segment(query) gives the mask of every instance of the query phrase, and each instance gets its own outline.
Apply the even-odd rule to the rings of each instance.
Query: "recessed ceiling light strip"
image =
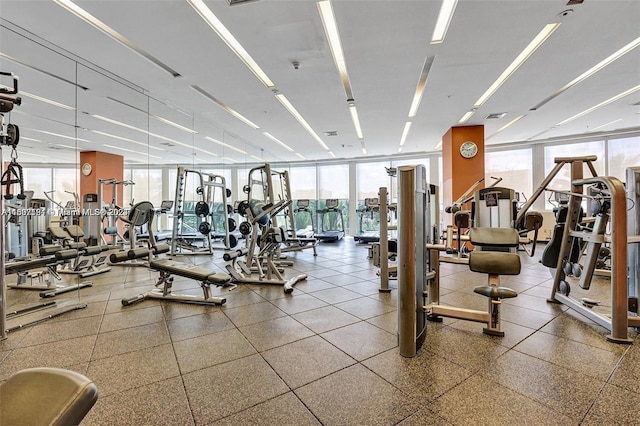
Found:
[[[423,94],[427,79],[435,57],[434,56],[430,56],[425,59],[419,79],[417,85],[412,102],[410,108],[408,116],[411,118],[415,117],[416,114],[422,99]]]
[[[208,7],[204,3],[202,0],[186,0],[201,17],[227,45],[245,64],[267,88],[272,88],[276,86],[258,65],[244,48]]]
[[[284,94],[278,93],[275,96],[289,112],[292,116],[293,115],[296,119],[305,129],[325,150],[329,151],[328,147],[311,127],[285,96]]]
[[[263,132],[262,134],[271,140],[277,143],[286,149],[291,152],[294,152],[294,150],[284,143],[269,133],[267,132]]]
[[[447,31],[455,11],[457,4],[457,0],[442,0],[441,6],[436,23],[432,37],[431,44],[438,44],[443,42],[445,38]]]
[[[349,105],[349,110],[356,132],[358,139],[363,140],[363,136],[357,111],[355,105],[351,105],[350,107]]]
[[[213,102],[231,114],[238,119],[254,129],[254,130],[258,130],[260,127],[251,121],[229,106],[198,86],[194,85],[191,85],[190,88]]]
[[[407,121],[405,124],[402,134],[400,142],[400,147],[401,147],[405,144],[409,131],[411,127],[412,123],[411,121]]]
[[[589,130],[593,131],[606,127],[617,122],[622,121],[622,119],[620,118],[615,120],[614,120],[596,127],[595,127]]]
[[[583,81],[589,77],[607,66],[624,55],[628,53],[640,45],[640,37],[639,37],[612,54],[577,77],[557,91],[530,109],[532,110],[536,110],[564,92],[570,88]]]
[[[151,154],[146,153],[129,149],[115,146],[107,144],[103,144],[102,146],[117,150],[134,153],[137,154],[147,156],[153,158],[159,159],[161,157],[151,155]]]
[[[89,130],[93,133],[123,141],[132,143],[147,147],[147,148],[156,150],[161,151],[165,151],[165,149],[156,147],[144,142],[137,141],[127,138],[112,134],[109,133],[96,130]]]
[[[56,3],[102,32],[131,50],[160,68],[174,77],[181,77],[179,73],[160,61],[156,58],[136,45],[125,37],[83,9],[71,1],[69,0],[52,0]]]
[[[0,52],[0,57],[11,61],[17,64],[33,70],[49,76],[79,88],[85,91],[90,89],[88,87],[77,84],[77,83],[57,75],[52,73],[28,64],[10,56]]]
[[[225,143],[217,140],[211,137],[207,136],[205,136],[205,140],[206,139],[224,147],[234,150],[242,154],[247,154],[247,152],[245,151]]]
[[[474,104],[474,108],[478,108],[484,104],[515,72],[553,33],[560,25],[560,23],[552,23],[546,25],[516,58],[503,72],[497,79]]]
[[[120,104],[128,107],[138,111],[151,117],[163,123],[179,129],[192,134],[197,134],[198,132],[192,129],[186,127],[167,119],[152,113],[143,109],[127,103],[118,99],[108,96],[107,99],[111,100]]]
[[[475,109],[472,109],[464,114],[459,120],[458,123],[461,124],[466,123],[471,116],[475,113]]]
[[[23,96],[36,100],[55,106],[68,110],[74,111],[77,109],[76,108],[66,105],[56,101],[33,94],[20,90],[20,95]]]
[[[327,0],[317,2],[318,8],[335,64],[341,77],[346,94],[348,99],[354,99],[346,66],[346,62],[341,44],[341,42],[331,2]]]
[[[489,136],[484,139],[487,140],[493,137],[504,130],[517,122],[526,116],[526,115],[523,114],[515,118],[497,130],[496,132]]]
[[[564,120],[556,124],[556,126],[560,126],[590,113],[602,107],[614,102],[635,92],[640,90],[640,85],[638,85],[600,103],[579,113]]]

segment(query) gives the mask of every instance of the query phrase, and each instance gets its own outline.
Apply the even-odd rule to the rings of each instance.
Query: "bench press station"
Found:
[[[149,268],[158,271],[160,275],[156,283],[156,287],[148,292],[139,294],[131,298],[122,299],[122,304],[126,306],[149,299],[157,299],[176,302],[212,305],[221,305],[226,302],[226,298],[211,295],[210,285],[219,286],[227,286],[231,278],[228,274],[216,272],[204,267],[177,262],[166,259],[154,260],[157,255],[170,252],[170,246],[166,244],[156,244],[153,234],[153,219],[156,213],[151,203],[141,202],[132,207],[133,214],[138,218],[146,218],[147,228],[149,232],[149,247],[136,248],[111,254],[109,259],[112,264],[128,261],[147,258]],[[189,278],[198,281],[203,291],[203,296],[188,295],[172,293],[173,275]]]
[[[23,290],[39,290],[41,298],[46,298],[92,286],[91,282],[84,282],[76,284],[60,285],[54,284],[52,279],[61,280],[57,267],[77,258],[78,254],[78,250],[72,249],[64,249],[61,246],[56,245],[52,246],[45,246],[40,248],[40,257],[31,259],[9,262],[5,263],[5,273],[10,275],[14,273],[18,275],[17,284],[7,284],[7,288]],[[27,284],[27,272],[39,268],[47,268],[47,271],[40,271],[31,278],[37,278],[41,280],[46,273],[49,276],[44,283],[36,284]]]

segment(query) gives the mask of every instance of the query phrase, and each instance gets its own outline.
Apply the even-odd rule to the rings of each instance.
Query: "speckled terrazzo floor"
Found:
[[[319,245],[317,258],[309,251],[290,253],[295,263],[285,276],[306,273],[309,277],[286,296],[279,286],[243,285],[232,291],[215,289],[228,297],[224,307],[216,307],[149,301],[123,308],[120,299],[152,288],[156,274],[140,267],[113,267],[111,272],[87,278],[94,286],[70,294],[57,296],[58,307],[83,302],[88,307],[10,334],[0,345],[0,382],[22,368],[37,366],[59,366],[78,371],[95,380],[101,396],[82,425],[393,425],[511,425],[515,424],[606,425],[640,424],[640,342],[622,346],[605,341],[606,330],[565,307],[546,303],[551,287],[550,273],[534,259],[524,257],[521,276],[504,278],[503,284],[519,291],[519,296],[503,303],[503,339],[481,334],[482,324],[447,319],[441,324],[429,323],[426,342],[414,359],[401,358],[396,341],[397,291],[379,294],[379,279],[366,257],[367,249],[347,239],[338,243]],[[486,300],[471,290],[486,279],[461,265],[442,264],[441,303],[471,308],[484,308]],[[37,292],[8,290],[8,306],[15,308],[40,301]],[[189,279],[176,278],[174,290],[199,295],[199,286]],[[222,271],[221,252],[216,252],[214,259],[199,257],[184,259]],[[606,282],[594,283],[594,293],[606,299]]]

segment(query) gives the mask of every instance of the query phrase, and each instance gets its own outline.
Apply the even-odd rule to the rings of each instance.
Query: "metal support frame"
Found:
[[[182,250],[184,247],[180,245],[180,241],[184,238],[181,231],[185,213],[184,208],[184,203],[185,187],[188,175],[193,174],[198,178],[199,186],[203,190],[202,200],[210,206],[210,212],[207,218],[212,224],[214,220],[214,211],[213,206],[216,190],[220,190],[223,209],[224,225],[223,241],[224,249],[231,250],[229,224],[229,213],[226,207],[228,203],[226,190],[227,188],[224,176],[206,173],[179,166],[177,172],[177,178],[174,205],[174,210],[171,245],[170,255],[191,255],[202,254],[209,255],[213,254],[213,248],[211,234],[201,235],[204,242],[202,250],[196,251],[186,249]]]
[[[640,317],[628,317],[627,256],[627,223],[625,190],[623,184],[616,177],[595,177],[583,179],[581,163],[572,163],[571,195],[568,206],[569,210],[561,244],[551,296],[549,301],[562,303],[585,316],[610,331],[607,340],[617,343],[633,343],[628,334],[628,326],[640,327]],[[564,280],[565,275],[563,266],[569,257],[573,239],[576,234],[575,230],[577,225],[582,196],[583,186],[599,182],[606,186],[610,194],[611,238],[612,267],[611,272],[611,316],[604,316],[594,311],[560,291],[560,283]]]

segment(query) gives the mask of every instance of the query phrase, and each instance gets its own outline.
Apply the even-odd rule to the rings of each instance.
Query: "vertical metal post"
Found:
[[[4,340],[7,336],[6,318],[6,294],[5,271],[4,224],[4,202],[3,197],[0,197],[0,213],[1,211],[0,220],[1,220],[0,227],[0,340]],[[0,146],[0,170],[4,170],[4,166],[2,156],[2,150]]]
[[[630,203],[630,207],[627,211],[627,236],[636,236],[640,235],[640,167],[631,167],[626,169],[626,187],[628,203]],[[628,248],[628,266],[629,270],[628,289],[628,296],[635,301],[635,308],[634,313],[640,313],[640,264],[640,251],[639,244],[630,244]]]
[[[389,272],[388,239],[387,217],[388,197],[387,188],[380,186],[378,195],[379,201],[380,235],[379,243],[380,247],[379,253],[380,261],[380,292],[390,292],[389,283]]]
[[[426,170],[423,164],[415,166],[403,166],[399,168],[398,219],[398,339],[401,355],[407,357],[415,356],[425,337],[425,330],[426,316],[423,309],[424,295],[424,284],[428,260],[426,246],[426,238],[429,227],[426,176]]]

